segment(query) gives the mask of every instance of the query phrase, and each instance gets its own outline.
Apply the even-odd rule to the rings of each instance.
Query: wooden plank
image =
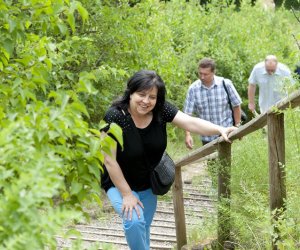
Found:
[[[274,106],[280,110],[284,110],[290,107],[291,108],[299,107],[300,105],[300,89],[292,93],[286,98],[285,98],[281,101]],[[270,108],[267,113],[273,113],[274,109],[275,108]]]
[[[267,124],[267,117],[269,114],[273,114],[277,113],[276,109],[280,110],[284,110],[288,108],[292,108],[299,107],[300,105],[300,90],[297,90],[291,94],[286,98],[285,98],[269,109],[266,113],[262,114],[248,122],[235,131],[231,133],[229,137],[231,141],[242,138],[243,137],[263,127]],[[219,142],[225,141],[221,138],[220,137]]]
[[[182,179],[181,168],[177,167],[175,171],[175,179],[174,183],[172,187],[173,196],[174,212],[175,219],[176,233],[177,245],[177,249],[181,249],[181,247],[187,244],[186,226],[184,208],[183,188]]]
[[[284,208],[284,200],[286,197],[286,190],[285,179],[286,175],[284,165],[285,167],[285,145],[284,122],[284,114],[283,113],[279,114],[268,114],[268,139],[269,161],[269,183],[270,205],[271,212],[277,209],[273,216],[273,220],[277,220],[281,214]],[[272,239],[272,249],[278,249],[275,245],[277,239]],[[280,233],[276,228],[275,231],[280,239]]]
[[[268,114],[264,113],[255,118],[254,118],[231,133],[229,136],[230,141],[232,142],[237,139],[239,139],[259,129],[264,127],[267,123],[267,115]],[[223,142],[224,140],[225,139],[221,138],[220,137],[219,142]]]
[[[269,178],[270,184],[270,207],[272,210],[274,209],[283,207],[283,200],[286,196],[285,177],[285,168],[284,170],[285,162],[285,145],[284,122],[284,114],[279,114],[275,115],[273,114],[268,116],[268,127],[269,155],[269,168],[270,180]]]
[[[212,153],[214,153],[217,147],[218,139],[215,139],[215,140],[211,142],[188,154],[180,160],[175,162],[176,166],[177,167],[181,167],[189,164],[196,161],[201,158],[211,154]]]
[[[230,198],[231,192],[230,188],[231,168],[231,143],[221,142],[218,148],[221,167],[218,171],[218,197],[219,201],[218,212],[218,241],[219,249],[223,249],[225,241],[230,240],[230,232],[231,228],[230,221]]]

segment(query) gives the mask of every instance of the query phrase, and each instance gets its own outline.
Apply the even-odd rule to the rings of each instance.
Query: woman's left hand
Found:
[[[222,127],[222,129],[220,131],[221,136],[225,139],[224,140],[230,143],[231,143],[231,142],[228,137],[229,134],[233,131],[239,128],[233,126],[231,127]]]

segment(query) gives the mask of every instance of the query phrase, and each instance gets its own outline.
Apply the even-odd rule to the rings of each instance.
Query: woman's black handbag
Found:
[[[158,165],[154,168],[150,174],[150,181],[152,192],[157,195],[163,195],[167,193],[171,187],[174,181],[175,177],[175,164],[171,158],[167,153],[166,151],[165,151]]]

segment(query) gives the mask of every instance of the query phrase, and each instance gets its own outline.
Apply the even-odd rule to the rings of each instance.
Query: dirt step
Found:
[[[198,202],[192,201],[188,199],[185,199],[184,202],[184,206],[185,208],[202,207],[206,209],[211,208],[215,208],[215,202],[213,201],[204,201]],[[173,202],[164,202],[166,203],[158,206],[165,207],[163,206],[170,207],[174,207]]]
[[[97,239],[86,237],[82,237],[81,240],[85,243],[83,247],[86,249],[90,247],[92,243],[93,244],[97,244],[98,243],[100,245],[98,249],[102,249],[104,248],[100,246],[102,245],[112,244],[116,247],[115,249],[122,250],[126,250],[130,249],[128,248],[126,240],[121,240],[113,239],[115,240],[105,239]],[[159,249],[164,250],[173,249],[174,245],[168,242],[163,242],[160,244],[156,242],[151,242],[150,244],[150,248],[153,249]],[[70,248],[71,245],[73,240],[77,240],[78,238],[73,236],[66,239],[67,240],[61,238],[59,239],[64,246],[58,248],[61,249]]]

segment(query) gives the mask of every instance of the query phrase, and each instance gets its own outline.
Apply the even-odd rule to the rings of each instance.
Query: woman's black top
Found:
[[[137,191],[142,191],[150,188],[150,170],[154,168],[159,162],[167,145],[167,139],[166,122],[172,122],[178,111],[178,108],[168,102],[165,102],[160,119],[153,118],[151,122],[147,127],[142,129],[136,128],[129,113],[128,112],[117,107],[111,107],[107,112],[104,119],[108,124],[115,123],[121,127],[123,132],[123,151],[118,143],[117,150],[117,156],[116,158],[126,180],[132,190]],[[114,186],[104,165],[104,172],[101,178],[101,184],[105,191]]]

